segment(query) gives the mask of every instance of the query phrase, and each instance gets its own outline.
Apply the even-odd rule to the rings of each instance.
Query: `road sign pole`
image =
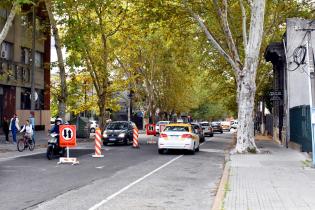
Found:
[[[67,147],[67,158],[69,158],[69,147]]]

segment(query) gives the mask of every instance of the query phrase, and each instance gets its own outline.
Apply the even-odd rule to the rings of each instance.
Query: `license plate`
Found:
[[[111,141],[115,141],[117,139],[113,138],[108,139]]]

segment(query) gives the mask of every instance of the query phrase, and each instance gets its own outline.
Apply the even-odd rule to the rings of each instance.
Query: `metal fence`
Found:
[[[310,106],[308,105],[304,105],[302,106],[298,106],[290,109],[290,141],[292,141],[300,145],[301,145],[303,153],[304,152],[311,152],[312,150],[311,128],[310,110]]]

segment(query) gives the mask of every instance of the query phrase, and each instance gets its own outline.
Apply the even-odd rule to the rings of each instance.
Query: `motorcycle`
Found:
[[[64,147],[60,147],[58,143],[59,134],[55,133],[51,133],[50,135],[50,139],[48,141],[48,145],[46,155],[47,159],[50,160],[54,158],[55,156],[64,157],[66,152],[66,149]]]

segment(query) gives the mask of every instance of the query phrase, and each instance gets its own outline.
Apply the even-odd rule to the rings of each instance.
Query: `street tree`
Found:
[[[155,116],[158,109],[162,113],[174,113],[189,112],[190,109],[197,106],[199,86],[195,85],[201,81],[199,63],[199,50],[200,52],[198,40],[194,40],[195,26],[184,18],[177,14],[174,14],[168,10],[176,11],[176,7],[167,7],[158,1],[137,1],[131,9],[133,14],[132,19],[126,20],[128,27],[128,33],[121,33],[120,36],[124,43],[117,56],[121,66],[135,76],[137,81],[142,81],[142,83],[136,85],[134,91],[143,95],[144,105],[146,112],[150,114],[152,121],[155,122]],[[186,15],[181,10],[181,14]]]
[[[5,24],[0,33],[0,46],[6,37],[12,24],[16,14],[19,12],[22,4],[29,4],[33,1],[29,0],[13,0],[11,1],[5,0],[0,3],[4,8],[11,6],[12,6],[8,17],[6,20]]]
[[[128,10],[128,2],[124,1],[109,1],[97,0],[93,1],[85,0],[74,1],[70,0],[59,2],[58,9],[63,18],[62,22],[64,23],[65,45],[69,53],[69,57],[68,61],[70,65],[83,68],[87,71],[92,79],[93,83],[98,99],[97,103],[100,115],[99,122],[100,126],[105,125],[106,115],[106,101],[111,95],[110,88],[109,88],[112,83],[110,76],[112,75],[114,61],[115,37],[123,27]]]
[[[57,62],[59,70],[60,87],[58,87],[58,93],[57,97],[58,103],[58,116],[62,118],[63,119],[65,119],[66,107],[68,94],[67,93],[66,75],[65,66],[64,60],[62,52],[62,47],[63,47],[61,38],[60,36],[58,27],[54,12],[54,10],[55,2],[50,0],[45,0],[46,11],[47,11],[52,31],[55,41],[55,47],[58,59]]]
[[[241,12],[243,39],[243,48],[242,48],[244,57],[243,61],[241,60],[240,49],[235,41],[229,22],[229,4],[227,0],[220,2],[213,0],[213,8],[217,11],[219,23],[220,23],[225,39],[224,45],[218,41],[218,37],[214,37],[213,32],[209,26],[207,26],[206,18],[203,18],[186,0],[184,3],[187,9],[205,34],[209,43],[221,54],[232,67],[235,73],[237,86],[238,117],[239,123],[237,135],[237,142],[235,150],[236,152],[241,153],[258,150],[257,149],[254,138],[254,115],[254,102],[256,90],[256,83],[255,83],[262,39],[264,25],[265,5],[266,4],[265,0],[254,0],[249,2],[248,5],[242,0],[239,1],[239,5]],[[249,26],[249,31],[248,28],[247,14],[250,13]]]

